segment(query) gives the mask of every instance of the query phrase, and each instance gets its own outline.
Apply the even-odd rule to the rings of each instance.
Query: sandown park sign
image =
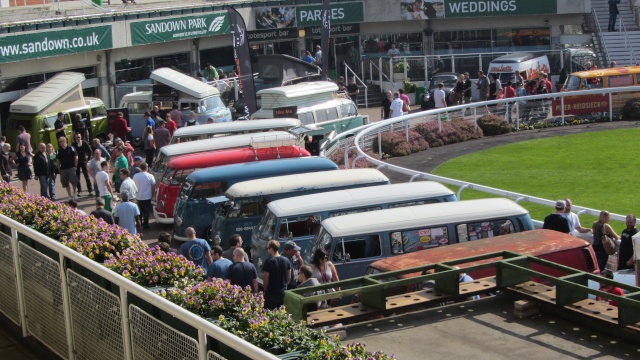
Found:
[[[175,41],[184,39],[226,34],[230,33],[230,24],[226,11],[221,13],[194,15],[182,17],[164,18],[160,18],[150,21],[131,22],[131,33],[132,45],[140,45],[160,42]]]

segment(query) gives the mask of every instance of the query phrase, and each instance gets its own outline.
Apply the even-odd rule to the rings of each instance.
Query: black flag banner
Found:
[[[235,62],[238,73],[240,90],[242,91],[245,105],[245,116],[247,117],[257,110],[257,105],[253,77],[251,59],[245,23],[241,15],[235,9],[230,6],[225,6],[228,12],[231,30],[233,38],[233,43]]]
[[[330,20],[331,16],[330,1],[328,0],[324,0],[322,8],[322,23],[321,36],[322,66],[322,76],[323,80],[329,79],[329,65],[330,33],[331,27]]]

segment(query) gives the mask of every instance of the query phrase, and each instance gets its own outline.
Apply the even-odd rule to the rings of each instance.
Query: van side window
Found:
[[[93,119],[98,118],[102,118],[106,116],[107,114],[106,108],[102,106],[98,106],[100,107],[91,108],[91,112],[92,116]]]
[[[634,85],[634,78],[632,74],[627,74],[629,75],[625,75],[609,76],[607,79],[608,83],[608,87],[617,87],[630,86]]]
[[[290,233],[293,238],[318,234],[320,230],[322,218],[319,214],[314,214],[307,216],[300,216],[281,219],[278,236],[281,239],[288,238]]]
[[[298,118],[301,122],[303,125],[307,125],[314,124],[315,123],[312,112],[307,112],[303,113],[299,113],[298,115]]]
[[[396,255],[401,254],[408,253],[449,244],[448,230],[446,226],[430,228],[392,232],[390,235],[392,254]]]
[[[144,114],[144,112],[149,110],[149,104],[147,103],[128,103],[128,106],[129,114]]]
[[[515,233],[515,228],[511,220],[507,219],[497,219],[499,220],[484,221],[475,223],[459,224],[456,227],[458,242],[463,242],[489,238],[496,236],[512,233]]]
[[[336,107],[332,107],[332,108],[327,109],[327,120],[335,120],[339,119],[338,111]]]
[[[44,128],[54,128],[55,123],[57,120],[57,115],[49,115],[51,116],[47,116],[44,120]],[[25,128],[26,130],[26,127]]]
[[[90,119],[90,115],[88,109],[81,111],[80,114],[83,121],[87,121],[85,120]]]
[[[587,89],[591,89],[602,88],[603,86],[603,81],[602,77],[595,77],[586,79],[585,78],[586,84],[583,88]]]
[[[329,120],[326,109],[319,109],[315,111],[316,115],[317,122],[321,123]]]
[[[213,183],[196,185],[195,189],[191,193],[190,199],[195,200],[202,200],[222,195],[227,189],[226,183],[218,182]]]
[[[227,216],[230,218],[236,218],[240,217],[241,218],[253,216],[263,215],[265,211],[264,205],[262,201],[253,201],[251,202],[247,202],[243,203],[236,207],[230,210]]]
[[[337,243],[332,257],[332,261],[347,261],[381,256],[381,245],[379,235],[367,235],[354,238],[342,239]]]
[[[175,175],[174,176],[171,180],[171,184],[176,185],[182,184],[186,179],[195,169],[185,169],[187,170],[182,170],[176,171]]]
[[[346,104],[342,104],[340,109],[341,115],[344,119],[344,117],[356,116],[359,114],[358,113],[357,109],[353,103],[344,103]]]

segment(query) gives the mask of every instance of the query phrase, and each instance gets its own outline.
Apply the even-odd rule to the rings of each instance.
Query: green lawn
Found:
[[[497,147],[458,158],[443,164],[434,170],[434,174],[553,200],[569,197],[573,199],[574,204],[599,209],[605,209],[619,214],[640,213],[636,186],[640,183],[633,179],[640,179],[640,166],[637,154],[640,143],[640,129],[623,129],[562,136],[529,141]],[[531,212],[532,219],[542,220],[553,209],[546,207],[524,202],[520,203]],[[464,189],[461,200],[485,197],[493,197],[493,195]],[[587,216],[581,216],[582,226],[589,226],[594,218]],[[613,228],[621,230],[624,226],[616,223]]]

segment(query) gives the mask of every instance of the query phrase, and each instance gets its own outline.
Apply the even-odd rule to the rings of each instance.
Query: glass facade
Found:
[[[462,53],[482,53],[501,52],[549,50],[551,41],[549,28],[530,28],[528,29],[495,29],[473,30],[462,30],[438,32],[433,32],[433,42],[434,46],[433,53],[439,55],[443,54]]]

